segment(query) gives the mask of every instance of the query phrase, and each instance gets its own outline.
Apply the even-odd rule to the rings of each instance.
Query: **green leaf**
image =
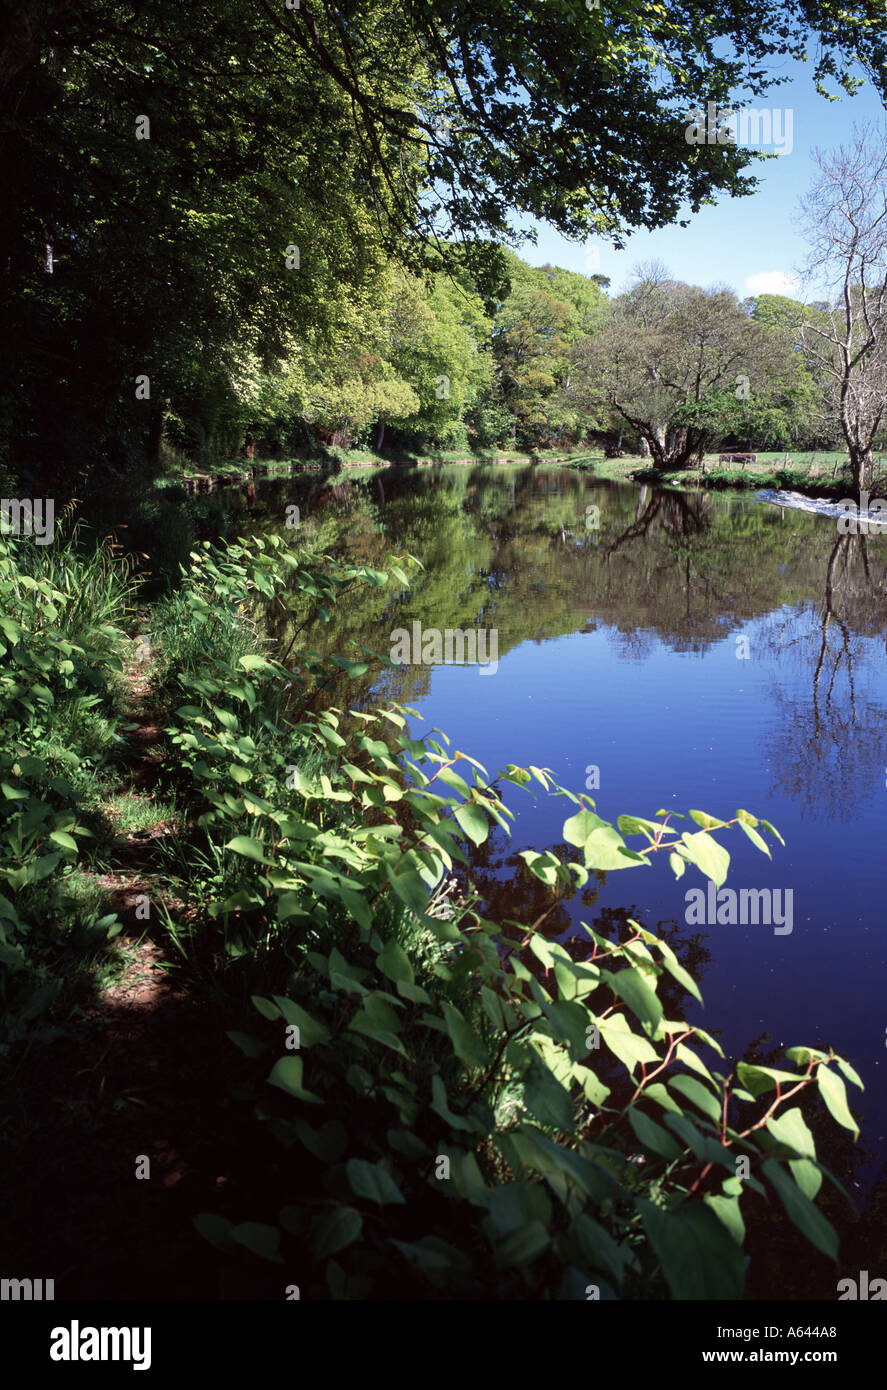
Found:
[[[766,1160],[762,1170],[776,1190],[791,1221],[819,1250],[834,1260],[838,1257],[838,1238],[832,1226],[776,1160]]]
[[[662,1006],[656,994],[639,968],[631,967],[617,972],[601,970],[601,978],[609,983],[614,992],[624,1001],[640,1021],[654,1035],[663,1016]]]
[[[755,1097],[771,1089],[775,1089],[776,1085],[796,1085],[800,1077],[796,1074],[766,1067],[740,1062],[737,1066],[736,1071],[739,1082],[744,1087]]]
[[[628,1118],[637,1138],[643,1147],[662,1157],[672,1160],[681,1156],[682,1149],[668,1132],[641,1111],[632,1106],[628,1113]]]
[[[556,1143],[537,1130],[523,1129],[512,1133],[509,1137],[519,1155],[521,1162],[533,1168],[549,1178],[559,1175],[569,1178],[588,1197],[597,1203],[614,1196],[618,1189],[615,1180],[602,1166],[569,1148]]]
[[[603,1040],[611,1051],[621,1060],[631,1073],[638,1063],[658,1062],[659,1058],[655,1048],[645,1039],[633,1032],[626,1017],[622,1014],[614,1014],[596,1021]]]
[[[707,813],[696,810],[690,809],[689,815],[694,822],[707,830],[724,827],[726,823],[722,820]]]
[[[789,1166],[799,1187],[811,1201],[816,1197],[822,1182],[822,1173],[814,1162],[805,1161],[816,1158],[815,1143],[811,1132],[804,1119],[801,1109],[796,1106],[771,1117],[766,1122],[767,1131],[780,1143],[805,1157],[790,1161]]]
[[[613,1278],[617,1285],[621,1285],[626,1267],[635,1263],[631,1250],[627,1245],[619,1245],[605,1228],[585,1213],[580,1213],[570,1224],[568,1235],[577,1244],[582,1255],[592,1270],[600,1269]]]
[[[328,1029],[298,1004],[287,998],[275,995],[274,1001],[287,1024],[298,1026],[300,1043],[310,1047],[320,1045],[327,1042],[330,1036]]]
[[[489,832],[488,820],[484,811],[477,802],[470,801],[457,806],[454,811],[455,818],[462,829],[475,845],[480,845],[486,840]]]
[[[346,1171],[349,1184],[355,1195],[375,1202],[379,1205],[394,1204],[405,1204],[405,1200],[399,1188],[389,1173],[379,1164],[375,1164],[359,1159],[350,1159],[346,1166]]]
[[[303,1087],[302,1083],[303,1061],[301,1057],[293,1056],[287,1056],[277,1061],[267,1079],[268,1083],[307,1103],[321,1103],[321,1098]]]
[[[279,1228],[255,1222],[247,1222],[231,1228],[230,1235],[233,1240],[254,1254],[272,1262],[279,1263],[283,1262],[279,1253],[280,1233]]]
[[[545,1226],[540,1221],[533,1221],[513,1232],[500,1243],[496,1250],[497,1263],[505,1268],[523,1265],[529,1263],[547,1250],[552,1240]]]
[[[50,833],[49,838],[54,842],[69,850],[77,851],[78,847],[75,839],[69,833],[59,830],[55,830]]]
[[[311,1231],[311,1241],[313,1254],[318,1260],[327,1258],[353,1243],[360,1235],[363,1225],[363,1216],[353,1208],[344,1206],[335,1206],[332,1211],[324,1213],[312,1222]]]
[[[674,1298],[682,1300],[738,1300],[742,1294],[744,1274],[742,1251],[724,1225],[706,1204],[689,1199],[669,1212],[640,1197],[635,1202],[646,1233]]]
[[[728,1231],[741,1249],[745,1239],[745,1225],[741,1214],[739,1197],[735,1195],[717,1194],[707,1194],[704,1198],[706,1205],[712,1210]]]
[[[706,830],[692,834],[685,832],[676,852],[697,865],[706,877],[712,879],[717,887],[721,886],[726,878],[730,860],[729,854]]]
[[[781,835],[770,822],[760,817],[758,823],[763,827],[784,845],[786,844]]]
[[[411,869],[395,874],[386,864],[386,870],[389,882],[397,895],[409,908],[419,916],[423,916],[428,906],[429,892],[420,875],[416,870]]]
[[[414,978],[414,970],[408,956],[399,943],[392,938],[385,945],[376,958],[377,965],[385,976],[395,982],[402,981],[413,984]]]
[[[649,859],[643,855],[628,849],[622,837],[614,827],[606,824],[593,830],[586,840],[583,847],[585,866],[589,869],[597,871],[607,871],[627,868],[637,864],[649,865]]]
[[[735,1155],[717,1140],[709,1135],[703,1133],[686,1115],[665,1114],[665,1124],[684,1141],[697,1158],[706,1163],[718,1164],[728,1169],[731,1173],[735,1173]]]
[[[444,1002],[442,1006],[446,1026],[456,1054],[468,1067],[483,1068],[489,1065],[489,1052],[478,1034],[466,1021],[455,1007]]]
[[[672,1091],[677,1091],[684,1095],[710,1119],[717,1124],[721,1118],[721,1107],[718,1101],[709,1088],[694,1077],[683,1075],[677,1075],[671,1078],[669,1084]]]
[[[817,1077],[820,1093],[825,1104],[834,1119],[838,1123],[852,1132],[855,1140],[859,1138],[859,1129],[847,1105],[846,1087],[843,1080],[821,1062],[817,1069]]]
[[[579,848],[583,847],[591,834],[594,830],[607,824],[599,816],[588,810],[582,809],[564,822],[562,830],[563,837],[567,843]]]
[[[244,836],[236,836],[226,843],[225,848],[259,863],[268,864],[272,862],[264,857],[264,845],[256,839]]]
[[[851,1083],[864,1090],[863,1082],[853,1067],[843,1059],[835,1056],[834,1060],[839,1068]]]
[[[529,1111],[540,1124],[567,1131],[572,1128],[574,1121],[573,1107],[569,1091],[548,1071],[541,1079],[535,1077],[528,1081],[523,1092],[523,1101]]]
[[[551,1220],[552,1212],[551,1199],[542,1184],[522,1181],[499,1184],[493,1191],[488,1204],[489,1214],[500,1235],[505,1236],[535,1220],[547,1226]]]
[[[740,818],[738,823],[741,829],[756,847],[772,859],[772,855],[769,847],[766,842],[753,825]]]
[[[268,1000],[260,996],[251,996],[251,1001],[253,1005],[262,1016],[269,1020],[276,1020],[281,1016],[278,1008]]]

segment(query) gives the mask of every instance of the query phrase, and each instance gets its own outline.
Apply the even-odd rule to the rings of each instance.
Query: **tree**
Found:
[[[641,272],[634,288],[614,301],[609,323],[596,337],[582,340],[574,351],[575,371],[572,390],[581,402],[605,404],[646,441],[655,467],[662,471],[682,469],[700,461],[710,442],[741,427],[750,399],[769,398],[791,374],[793,366],[787,347],[776,337],[751,320],[730,290],[704,290],[670,280],[662,267],[654,265]]]
[[[827,287],[831,295],[827,313],[807,320],[803,332],[805,347],[831,393],[832,407],[848,449],[855,487],[861,491],[871,487],[873,468],[873,441],[879,433],[887,405],[887,130],[867,125],[853,130],[853,143],[830,153],[814,152],[820,175],[801,204],[812,246],[807,267],[808,275]]]
[[[0,224],[0,312],[4,320],[2,428],[17,463],[53,478],[85,472],[101,457],[125,467],[160,444],[166,412],[194,411],[207,448],[222,448],[238,409],[227,384],[254,358],[267,367],[285,354],[287,335],[331,334],[347,294],[359,294],[391,257],[413,269],[444,266],[457,278],[466,261],[485,301],[500,294],[503,265],[494,243],[514,242],[513,210],[546,219],[568,236],[621,235],[632,226],[660,227],[717,194],[750,192],[751,150],[686,143],[687,110],[707,98],[720,105],[760,94],[779,78],[770,58],[803,55],[811,36],[819,43],[813,76],[853,88],[850,66],[857,59],[885,91],[885,38],[870,16],[870,0],[752,0],[703,12],[690,0],[665,6],[613,0],[600,9],[554,0],[516,7],[507,0],[364,0],[306,0],[297,7],[229,0],[195,8],[166,0],[131,7],[118,0],[25,0],[23,7],[6,2],[0,10],[0,180],[13,213]],[[149,377],[151,394],[135,400],[135,376]],[[284,259],[291,245],[302,257],[298,271]]]
[[[510,253],[507,260],[511,290],[496,310],[492,331],[492,345],[496,366],[496,382],[492,400],[510,415],[512,441],[534,447],[550,442],[551,435],[558,441],[566,430],[582,433],[597,421],[580,410],[577,399],[564,394],[569,384],[572,345],[597,329],[606,317],[606,300],[599,287],[588,277],[549,265],[532,268]]]

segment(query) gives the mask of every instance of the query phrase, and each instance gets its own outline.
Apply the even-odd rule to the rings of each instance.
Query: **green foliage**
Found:
[[[838,1124],[855,1126],[846,1108],[841,1059],[801,1048],[788,1055],[793,1070],[740,1065],[735,1077],[716,1070],[720,1048],[709,1033],[672,1014],[661,988],[672,981],[698,998],[696,986],[668,946],[632,921],[627,939],[613,942],[585,925],[586,941],[568,950],[533,926],[487,920],[471,883],[471,850],[513,819],[503,791],[535,787],[573,802],[562,836],[574,855],[524,853],[528,868],[556,900],[592,875],[646,864],[666,853],[678,873],[689,863],[722,882],[730,861],[721,837],[738,824],[766,853],[773,828],[744,810],[729,820],[692,810],[697,830],[675,830],[669,813],[604,822],[589,799],[557,786],[546,769],[509,766],[492,779],[480,764],[439,737],[413,738],[405,706],[304,714],[289,723],[281,700],[295,673],[258,649],[229,660],[215,635],[245,621],[257,597],[293,602],[288,581],[325,610],[354,583],[383,588],[385,573],[294,554],[274,540],[199,551],[175,601],[209,639],[164,674],[186,694],[171,734],[191,778],[217,869],[209,908],[231,960],[275,958],[282,985],[273,996],[259,995],[229,1037],[251,1062],[256,1113],[294,1158],[299,1176],[275,1223],[238,1225],[204,1214],[195,1223],[214,1243],[276,1261],[290,1251],[313,1297],[385,1297],[407,1282],[419,1296],[584,1298],[590,1284],[604,1297],[739,1298],[743,1287],[744,1208],[758,1199],[777,1201],[818,1248],[834,1255],[835,1233],[812,1202],[821,1171],[809,1131],[790,1099],[817,1085]],[[330,678],[327,662],[299,652],[298,699]],[[454,875],[465,885],[459,903],[449,891]]]
[[[0,997],[6,1041],[47,1034],[42,1021],[63,986],[65,945],[99,947],[117,922],[74,888],[73,868],[93,834],[82,818],[82,781],[103,765],[120,742],[112,727],[118,706],[112,680],[121,663],[125,637],[117,625],[127,616],[134,596],[128,568],[108,547],[81,550],[79,528],[44,551],[27,538],[0,537],[0,895]]]
[[[811,75],[855,91],[857,60],[883,91],[884,38],[863,0],[836,7],[831,0],[757,0],[704,13],[691,3],[666,6],[615,0],[605,10],[556,0],[519,9],[503,0],[409,6],[398,0],[374,0],[350,11],[293,9],[220,0],[195,23],[187,8],[162,0],[143,11],[109,0],[89,0],[74,7],[49,5],[4,35],[1,177],[14,213],[0,229],[0,304],[3,320],[0,462],[47,480],[158,467],[163,434],[204,461],[237,450],[247,429],[278,435],[282,416],[298,422],[312,357],[335,353],[338,328],[393,261],[414,274],[444,270],[491,309],[503,291],[503,246],[515,243],[514,212],[545,220],[569,237],[607,236],[619,244],[632,227],[660,228],[717,195],[752,192],[754,152],[735,146],[696,146],[684,139],[690,111],[704,96],[722,107],[754,100],[780,80],[781,59],[817,52]],[[454,419],[460,395],[429,397],[424,380],[395,386],[384,372],[372,385],[378,422],[412,419],[415,393],[428,417],[417,436],[439,444],[461,438]],[[578,427],[577,410],[550,413],[551,361],[523,370],[526,438]],[[416,352],[429,366],[442,354],[454,360],[434,374],[460,379],[463,323],[437,302],[435,326]],[[306,408],[354,414],[355,363]],[[556,271],[550,291],[580,311],[589,288]],[[464,405],[478,384],[466,370]],[[150,395],[135,392],[140,377],[150,380]]]

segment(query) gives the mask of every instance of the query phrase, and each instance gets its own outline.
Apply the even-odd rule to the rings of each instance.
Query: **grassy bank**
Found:
[[[706,455],[700,467],[660,474],[651,469],[650,460],[637,454],[607,459],[601,450],[576,449],[544,450],[532,454],[512,451],[482,451],[470,454],[441,452],[432,454],[378,453],[365,449],[316,449],[284,459],[224,459],[208,469],[197,470],[182,457],[168,462],[163,481],[197,489],[204,484],[242,483],[253,476],[279,476],[302,473],[332,475],[346,470],[363,472],[392,467],[536,465],[542,467],[578,468],[606,480],[631,482],[646,481],[669,487],[735,490],[787,489],[818,496],[845,497],[851,487],[849,467],[844,451],[795,453],[785,452],[759,452],[754,463],[721,465],[718,454]],[[876,486],[883,487],[887,476],[884,459],[876,459]]]
[[[358,651],[323,661],[299,640],[310,617],[329,615],[343,594],[409,583],[412,561],[391,556],[385,570],[343,564],[285,547],[278,539],[197,548],[176,590],[139,609],[128,562],[82,535],[47,553],[2,537],[4,1176],[22,1215],[12,1214],[6,1248],[16,1265],[58,1270],[57,1296],[282,1297],[295,1281],[303,1298],[740,1298],[747,1252],[758,1249],[775,1203],[812,1245],[824,1269],[837,1255],[836,1233],[817,1204],[821,1173],[814,1156],[822,1121],[809,1104],[817,1095],[840,1126],[855,1131],[844,1084],[859,1079],[843,1059],[805,1048],[792,1048],[777,1068],[753,1064],[723,1071],[716,1035],[682,1020],[696,986],[670,947],[632,921],[622,939],[589,928],[570,952],[544,935],[545,919],[560,899],[592,876],[670,856],[674,870],[724,880],[730,842],[742,833],[768,853],[774,828],[745,811],[723,819],[691,811],[692,831],[678,831],[663,814],[604,822],[588,799],[556,786],[546,769],[509,765],[494,777],[443,739],[410,736],[407,711],[396,705],[347,714],[349,679],[379,657]],[[512,802],[527,794],[563,796],[565,858],[551,851],[523,852],[524,873],[537,881],[551,904],[532,924],[488,918],[472,882],[472,851],[513,818]],[[264,638],[267,604],[286,615],[283,643]],[[311,712],[320,685],[340,697],[324,714]],[[36,1238],[29,1214],[42,1202],[49,1220]],[[819,1203],[835,1217],[843,1201],[832,1191]]]

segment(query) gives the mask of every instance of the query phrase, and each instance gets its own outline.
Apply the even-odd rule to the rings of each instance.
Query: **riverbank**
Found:
[[[754,464],[720,464],[718,454],[706,455],[699,468],[660,473],[651,468],[649,459],[636,454],[607,459],[601,450],[545,451],[534,453],[486,451],[467,456],[454,453],[427,455],[380,455],[368,450],[321,449],[286,459],[227,460],[199,470],[179,460],[168,465],[162,477],[165,484],[179,482],[188,493],[209,492],[220,486],[244,484],[260,479],[305,474],[369,473],[385,469],[460,467],[526,467],[578,469],[605,480],[649,483],[667,488],[748,491],[764,489],[792,490],[808,496],[839,498],[849,495],[851,480],[844,451],[800,453],[759,453]],[[876,487],[887,484],[884,459],[876,459]]]

